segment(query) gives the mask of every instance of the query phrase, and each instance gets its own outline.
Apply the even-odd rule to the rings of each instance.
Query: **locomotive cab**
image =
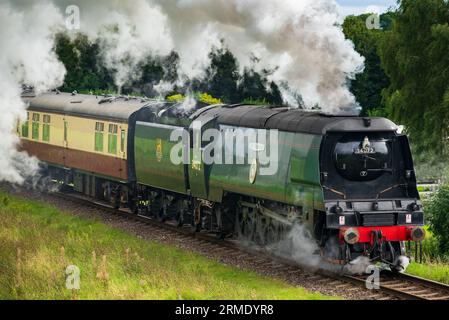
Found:
[[[322,143],[320,154],[321,183],[323,192],[326,215],[321,242],[324,248],[330,243],[337,244],[339,250],[327,253],[332,260],[350,262],[361,256],[366,256],[373,262],[382,262],[390,265],[392,269],[400,271],[406,267],[402,265],[406,254],[404,245],[406,241],[422,241],[425,236],[423,211],[416,185],[416,181],[410,149],[407,137],[397,133],[396,126],[387,119],[377,118],[370,119],[355,118],[342,120],[339,125],[328,129]]]

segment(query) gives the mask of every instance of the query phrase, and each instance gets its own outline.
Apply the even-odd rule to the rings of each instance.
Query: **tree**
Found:
[[[236,58],[228,48],[226,48],[224,42],[222,41],[221,47],[212,49],[209,55],[210,59],[210,64],[206,70],[206,76],[202,79],[193,79],[190,84],[194,91],[202,92],[206,92],[226,103],[230,103],[251,102],[263,104],[282,104],[282,96],[278,85],[274,82],[268,80],[268,78],[275,70],[270,71],[266,70],[259,72],[254,71],[254,68],[245,68],[243,74],[240,76],[238,62]],[[253,58],[254,65],[258,62],[257,59]]]
[[[66,33],[60,33],[56,35],[55,43],[55,50],[60,61],[64,64],[67,71],[64,83],[60,90],[70,92],[75,90],[79,91],[88,90],[109,90],[115,88],[112,76],[110,72],[102,65],[99,56],[100,49],[97,43],[92,43],[85,34],[79,33],[72,40]]]
[[[442,155],[448,134],[449,106],[449,3],[444,0],[403,0],[400,4],[392,29],[386,32],[380,43],[379,51],[383,67],[390,79],[390,86],[383,91],[383,100],[387,107],[389,114],[398,122],[405,125],[415,145],[415,151],[427,151],[440,153]]]
[[[281,92],[278,85],[273,81],[269,83],[270,84],[266,97],[267,102],[274,105],[282,105],[283,103],[282,93]]]
[[[449,190],[449,186],[447,185],[442,187],[441,187],[437,193],[432,199],[426,208],[427,210],[428,219],[430,220],[430,224],[431,230],[434,234],[438,241],[439,251],[441,255],[449,256]]]
[[[280,105],[283,103],[281,93],[278,86],[275,82],[269,82],[267,78],[271,72],[263,70],[259,73],[249,68],[245,68],[238,88],[241,101],[254,101],[262,104],[263,103],[267,104]]]
[[[175,83],[178,78],[179,56],[176,52],[172,51],[168,56],[160,57],[149,55],[142,61],[138,64],[137,68],[140,72],[140,76],[138,78],[131,81],[122,89],[123,93],[128,94],[136,94],[134,93],[142,94],[149,97],[158,96],[163,93],[169,95],[178,92],[179,88],[176,87]],[[162,82],[173,84],[172,92],[158,92],[154,87]]]
[[[366,28],[366,21],[371,14],[365,14],[357,16],[347,16],[343,24],[343,29],[345,36],[354,43],[356,51],[365,57],[365,69],[363,73],[357,75],[355,80],[351,81],[351,91],[355,96],[362,108],[362,115],[368,115],[382,113],[379,109],[381,110],[385,107],[382,102],[382,90],[389,86],[389,79],[381,67],[381,62],[377,51],[381,40],[385,32],[384,30],[391,25],[392,13],[381,15],[381,22],[382,30],[371,29]]]
[[[268,80],[273,71],[263,70],[259,73],[250,68],[245,69],[244,74],[240,75],[237,59],[222,41],[221,47],[212,49],[209,55],[210,59],[210,64],[205,72],[205,77],[201,79],[184,79],[186,83],[184,87],[180,88],[175,85],[178,79],[179,56],[175,51],[165,57],[155,57],[149,52],[145,59],[140,62],[137,67],[139,76],[137,79],[129,79],[121,88],[122,94],[139,94],[149,96],[160,95],[155,88],[158,83],[165,82],[174,84],[171,92],[164,92],[168,96],[178,93],[184,94],[188,91],[208,93],[226,103],[238,103],[244,101],[251,101],[259,103],[282,104],[282,97],[280,89],[276,83]],[[79,33],[73,39],[63,32],[56,36],[56,52],[61,62],[65,65],[67,72],[64,83],[60,90],[64,91],[95,92],[117,92],[117,88],[114,83],[113,74],[114,70],[108,70],[103,60],[103,56],[100,51],[101,39],[94,42],[90,41],[87,35]]]
[[[210,65],[206,71],[206,77],[205,81],[208,82],[203,86],[207,87],[203,91],[209,92],[213,96],[218,97],[223,101],[231,103],[237,103],[238,101],[237,84],[239,80],[239,73],[237,60],[233,54],[222,44],[222,48],[213,48],[209,54],[210,60]]]

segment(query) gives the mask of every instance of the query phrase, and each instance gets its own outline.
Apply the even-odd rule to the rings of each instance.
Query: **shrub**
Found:
[[[222,100],[215,98],[210,95],[206,93],[194,93],[194,96],[197,101],[210,105],[218,104],[222,104]],[[180,102],[184,101],[186,97],[184,95],[180,94],[174,94],[176,95],[168,96],[166,99],[167,101],[172,102]]]
[[[211,105],[218,104],[222,104],[222,101],[219,99],[215,98],[210,95],[206,93],[201,93],[200,92],[198,101]]]
[[[427,211],[428,219],[430,223],[430,229],[433,233],[435,237],[438,241],[438,246],[440,254],[444,256],[449,256],[449,185],[443,185],[438,191],[432,198],[429,202],[427,206]]]
[[[423,242],[422,244],[423,256],[425,262],[429,263],[433,261],[440,261],[441,257],[439,247],[439,242],[438,240],[433,234],[430,230],[426,229],[426,238]],[[413,249],[411,253],[413,256]]]
[[[180,102],[184,100],[186,98],[181,94],[174,94],[176,95],[169,96],[165,99],[169,102]]]

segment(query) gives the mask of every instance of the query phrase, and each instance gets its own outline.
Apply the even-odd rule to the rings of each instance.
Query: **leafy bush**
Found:
[[[209,105],[220,104],[223,102],[219,99],[215,98],[210,95],[206,93],[194,93],[194,98],[198,101]],[[184,95],[180,94],[176,94],[167,97],[166,100],[170,102],[180,102],[184,101],[186,97]]]
[[[166,99],[167,101],[172,102],[180,102],[184,100],[186,98],[181,94],[174,94],[176,95],[168,96]]]
[[[440,254],[439,243],[438,239],[434,236],[432,232],[427,228],[426,231],[426,239],[423,241],[422,246],[424,262],[429,263],[433,262],[438,261],[440,262],[444,260],[441,256]],[[413,252],[410,253],[413,255]]]
[[[367,110],[366,113],[371,117],[384,117],[388,118],[389,115],[387,110],[384,108],[374,108],[370,110]]]
[[[211,105],[217,104],[221,104],[223,102],[219,99],[215,98],[210,95],[206,93],[200,93],[199,96],[198,100],[201,102]]]
[[[427,206],[427,211],[428,217],[430,224],[430,229],[433,233],[435,237],[438,241],[438,246],[440,254],[444,256],[449,256],[449,185],[443,185],[439,190],[432,198],[429,202]]]

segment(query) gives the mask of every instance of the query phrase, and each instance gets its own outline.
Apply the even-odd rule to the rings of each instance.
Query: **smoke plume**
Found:
[[[86,0],[59,0],[54,2],[63,12],[68,5],[76,4],[80,7],[81,31],[88,33],[93,39],[100,37],[104,59],[108,67],[115,72],[116,85],[120,86],[139,75],[138,63],[150,53],[154,56],[163,56],[174,50],[180,54],[180,73],[191,79],[204,75],[204,69],[209,63],[209,53],[212,47],[220,47],[222,39],[237,58],[242,70],[246,67],[256,67],[256,71],[265,70],[276,70],[268,79],[280,82],[287,82],[291,90],[283,90],[285,100],[291,102],[291,91],[300,93],[306,107],[311,108],[318,106],[327,112],[335,113],[350,110],[356,111],[357,103],[348,88],[348,80],[363,70],[364,60],[354,49],[352,42],[346,40],[341,27],[337,3],[333,0],[165,0],[131,0],[127,1],[109,0],[90,1]],[[25,0],[18,0],[17,3],[30,3]],[[254,56],[259,63],[254,66]]]
[[[180,54],[180,80],[204,76],[205,67],[209,64],[209,53],[212,47],[220,47],[222,39],[237,58],[242,69],[255,66],[256,70],[276,70],[270,76],[270,80],[289,84],[282,87],[285,101],[294,103],[300,93],[307,108],[321,107],[324,111],[337,113],[347,109],[355,112],[357,104],[347,85],[347,81],[363,70],[363,58],[355,51],[352,43],[345,38],[339,23],[338,8],[334,0],[131,0],[127,1],[111,0],[90,1],[86,0],[2,0],[0,7],[0,67],[2,71],[0,78],[0,131],[2,138],[0,150],[0,180],[20,182],[25,178],[19,168],[30,173],[37,168],[32,165],[27,169],[17,163],[19,156],[15,150],[18,142],[13,133],[18,120],[25,120],[25,107],[20,98],[20,84],[34,85],[38,93],[61,85],[64,77],[64,68],[57,60],[53,50],[53,35],[67,18],[66,8],[71,4],[80,8],[80,29],[68,33],[84,32],[100,43],[103,59],[107,67],[112,70],[118,87],[140,75],[139,63],[148,56],[159,57],[165,56],[174,50]],[[254,65],[254,56],[258,62]],[[165,83],[163,89],[168,90]]]
[[[347,85],[347,81],[363,70],[364,59],[355,51],[352,43],[346,39],[339,24],[338,5],[332,0],[263,0],[160,0],[160,5],[167,14],[175,45],[175,50],[180,51],[182,71],[190,75],[196,75],[207,62],[207,48],[218,43],[219,39],[224,39],[226,44],[235,55],[243,68],[252,66],[252,57],[256,57],[259,62],[257,71],[264,69],[277,69],[269,79],[279,82],[286,80],[291,88],[302,95],[306,107],[312,108],[318,105],[326,112],[338,112],[344,109],[355,109],[357,104]]]
[[[18,122],[26,119],[25,105],[21,98],[21,84],[33,85],[38,93],[61,85],[66,71],[63,66],[57,59],[53,51],[53,38],[54,28],[60,25],[63,21],[58,9],[53,4],[44,4],[32,5],[20,10],[12,7],[7,3],[0,3],[0,42],[1,46],[0,55],[0,170],[0,181],[9,181],[15,183],[21,183],[30,175],[34,175],[38,169],[38,159],[28,157],[26,154],[16,151],[19,140],[15,132]]]

